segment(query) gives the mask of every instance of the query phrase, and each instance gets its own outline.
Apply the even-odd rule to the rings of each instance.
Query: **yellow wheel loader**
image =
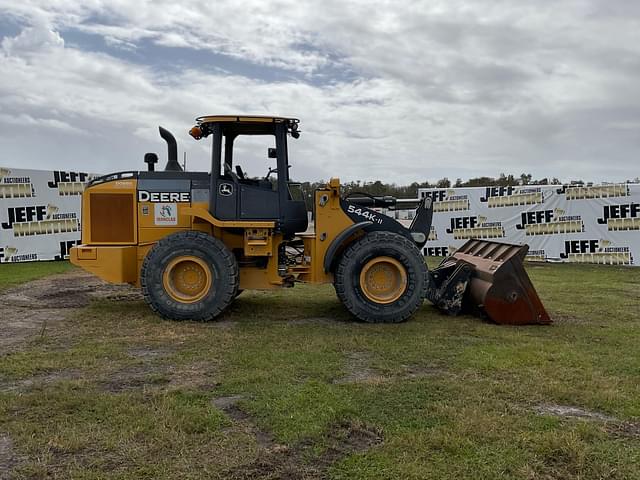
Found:
[[[82,244],[71,250],[71,262],[107,281],[140,286],[148,306],[165,318],[179,320],[210,320],[222,313],[242,290],[292,287],[298,282],[317,284],[332,283],[339,299],[356,318],[368,322],[402,322],[411,316],[427,297],[438,307],[452,314],[471,309],[501,323],[549,323],[549,319],[521,264],[527,248],[478,240],[429,273],[421,251],[429,232],[433,210],[430,198],[404,201],[393,197],[341,196],[339,179],[333,178],[313,196],[313,226],[309,228],[308,210],[300,185],[290,181],[287,141],[300,135],[297,118],[249,116],[204,116],[196,119],[197,124],[188,133],[197,140],[212,137],[211,172],[185,172],[178,163],[176,141],[172,134],[160,126],[160,134],[168,144],[168,161],[164,171],[156,171],[157,154],[146,153],[147,171],[123,171],[96,178],[88,183],[82,197]],[[272,139],[274,147],[268,148],[266,158],[274,164],[263,178],[249,178],[234,157],[234,142],[240,136],[265,136]],[[372,208],[393,208],[405,203],[417,205],[413,222],[409,228]]]

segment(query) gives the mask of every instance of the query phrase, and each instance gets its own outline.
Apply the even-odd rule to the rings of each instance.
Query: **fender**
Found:
[[[366,227],[367,232],[374,231],[387,231],[399,234],[414,242],[414,240],[409,229],[404,226],[394,219],[384,214],[375,211],[366,207],[350,203],[348,200],[340,199],[340,205],[344,213],[355,223],[360,223],[365,219],[370,222]]]
[[[333,263],[336,254],[339,248],[348,237],[359,230],[361,230],[373,224],[371,221],[364,221],[362,222],[356,223],[350,226],[340,233],[331,243],[325,254],[323,267],[325,274],[329,272]]]

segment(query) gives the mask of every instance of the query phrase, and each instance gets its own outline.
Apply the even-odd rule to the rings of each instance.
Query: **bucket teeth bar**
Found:
[[[528,245],[516,245],[477,239],[472,239],[467,242],[431,272],[431,280],[427,298],[439,308],[449,314],[456,315],[464,311],[485,316],[496,323],[517,325],[534,324],[548,324],[552,322],[523,266],[523,262],[528,250]]]

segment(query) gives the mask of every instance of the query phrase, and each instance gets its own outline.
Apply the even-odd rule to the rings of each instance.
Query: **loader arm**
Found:
[[[342,207],[345,212],[356,224],[370,219],[371,224],[366,226],[366,231],[391,231],[401,234],[414,242],[421,249],[427,241],[432,222],[433,210],[432,198],[428,197],[420,199],[401,199],[391,196],[371,196],[364,194],[357,194],[357,197],[347,196],[341,200]],[[398,209],[402,206],[412,206],[417,204],[413,220],[409,228],[407,228],[392,218],[372,210],[366,207]]]

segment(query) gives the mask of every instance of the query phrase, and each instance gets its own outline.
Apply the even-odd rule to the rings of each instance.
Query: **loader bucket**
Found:
[[[515,245],[484,240],[471,239],[432,271],[432,282],[428,297],[435,305],[453,315],[463,310],[484,314],[495,323],[516,325],[535,324],[548,324],[552,322],[523,266],[523,262],[528,250],[528,245]]]

